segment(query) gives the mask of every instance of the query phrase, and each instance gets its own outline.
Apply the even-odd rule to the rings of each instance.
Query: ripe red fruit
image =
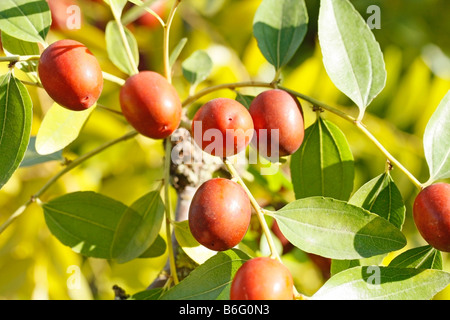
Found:
[[[196,192],[191,202],[188,221],[191,232],[195,239],[204,246],[212,250],[219,251],[227,250],[237,245],[244,237],[249,227],[251,216],[251,207],[249,198],[242,187],[234,181],[222,178],[214,178],[203,183]]]
[[[226,98],[218,98],[210,101],[203,105],[196,113],[193,119],[192,125],[194,140],[204,151],[219,157],[226,157],[234,155],[244,150],[250,142],[253,135],[253,121],[247,109],[241,104],[234,100]]]
[[[436,183],[425,188],[419,192],[414,202],[413,211],[413,215],[416,226],[423,238],[433,247],[441,251],[450,252],[450,184],[444,183]]]
[[[39,77],[44,88],[51,98],[60,105],[68,109],[76,111],[84,110],[90,107],[97,101],[101,94],[103,87],[103,77],[101,68],[97,60],[88,48],[81,43],[70,39],[60,40],[52,44],[44,50],[40,58],[38,69]]]
[[[295,97],[285,91],[277,89],[265,91],[259,94],[252,102],[249,110],[252,117],[256,134],[252,142],[263,156],[270,158],[276,158],[291,155],[299,148],[303,141],[304,135],[304,122],[301,104]],[[272,135],[275,134],[274,129],[278,129],[278,139],[274,136],[275,142],[271,142]],[[278,140],[278,148],[275,144]]]
[[[291,300],[294,298],[293,287],[293,278],[288,268],[278,261],[268,257],[257,257],[247,261],[239,268],[234,277],[231,285],[230,296],[230,300]]]
[[[120,103],[123,114],[129,123],[139,132],[143,135],[153,139],[163,139],[171,135],[178,127],[180,123],[182,111],[182,107],[180,99],[176,90],[164,77],[157,73],[152,71],[143,71],[128,78],[120,92]]]

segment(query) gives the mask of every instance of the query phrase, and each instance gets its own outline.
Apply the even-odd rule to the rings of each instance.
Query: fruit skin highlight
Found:
[[[424,239],[433,247],[444,252],[450,252],[450,184],[446,183],[435,183],[421,190],[414,201],[413,210],[413,217],[417,228]]]
[[[45,90],[54,101],[66,108],[75,111],[81,111],[87,109],[96,103],[102,92],[103,88],[103,77],[101,68],[97,59],[87,47],[81,43],[77,41],[69,39],[60,40],[52,44],[43,51],[38,66],[38,73],[42,84]]]
[[[240,103],[234,100],[226,98],[218,98],[210,101],[203,105],[196,113],[192,122],[192,130],[195,142],[206,152],[222,158],[232,156],[246,149],[252,138],[254,130],[252,119],[247,109]]]
[[[179,96],[175,88],[160,74],[152,71],[143,71],[128,78],[125,83],[120,92],[120,103],[123,114],[127,120],[138,132],[147,137],[154,139],[163,139],[171,135],[178,127],[181,121],[182,107]]]
[[[189,211],[189,226],[192,234],[199,243],[208,248],[215,251],[222,251],[227,250],[237,245],[244,237],[249,227],[251,216],[251,206],[249,198],[242,187],[234,181],[222,178],[214,178],[202,184],[196,192],[192,200]]]
[[[239,268],[234,277],[231,285],[230,296],[230,300],[293,300],[294,296],[293,287],[293,278],[288,268],[278,261],[268,257],[257,257],[247,261]]]
[[[276,158],[291,155],[301,146],[304,138],[304,122],[302,108],[300,102],[294,97],[286,91],[278,89],[263,91],[254,99],[250,105],[249,111],[252,117],[256,134],[252,142],[263,156],[270,158]],[[278,130],[278,139],[275,137],[275,143],[271,142],[272,134],[276,133],[272,130]],[[276,140],[278,140],[278,148],[276,145]]]

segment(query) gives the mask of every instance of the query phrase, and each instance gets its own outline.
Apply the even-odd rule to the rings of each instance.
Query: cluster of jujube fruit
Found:
[[[223,159],[244,151],[251,142],[258,151],[269,159],[275,159],[293,154],[302,144],[304,137],[304,123],[302,107],[297,98],[283,90],[271,89],[262,92],[252,101],[248,109],[236,100],[225,98],[213,99],[199,108],[192,120],[192,130],[196,144],[204,151]],[[198,189],[191,202],[188,221],[192,235],[202,245],[212,250],[221,251],[233,248],[241,242],[248,230],[252,212],[252,208],[249,197],[243,187],[230,179],[214,178],[203,183]],[[75,111],[80,111],[92,107],[100,97],[103,87],[102,71],[97,60],[87,47],[75,40],[59,40],[46,48],[41,55],[38,70],[42,85],[50,97],[63,107]],[[124,117],[140,134],[153,139],[163,139],[168,137],[179,127],[182,113],[182,105],[176,89],[166,78],[153,71],[142,71],[127,79],[120,91],[120,104]],[[277,260],[267,257],[249,259],[237,272],[231,286],[231,299],[293,299],[293,281],[289,270]],[[422,190],[415,200],[413,214],[416,225],[425,240],[438,250],[450,252],[450,185],[446,183],[436,183]],[[223,139],[211,147],[213,139]]]

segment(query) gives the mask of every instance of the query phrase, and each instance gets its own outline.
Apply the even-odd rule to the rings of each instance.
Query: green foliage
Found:
[[[0,77],[0,152],[1,156],[0,167],[0,187],[2,187],[10,178],[14,172],[19,166],[25,154],[30,138],[32,115],[32,101],[25,86],[10,72]]]
[[[348,0],[322,0],[321,4],[318,25],[318,34],[326,70],[334,84],[344,93],[354,101],[360,110],[360,120],[366,108],[385,86],[386,74],[382,52],[373,34],[366,23]]]
[[[119,277],[133,293],[131,300],[227,299],[234,274],[245,261],[255,256],[280,255],[294,276],[296,287],[306,299],[432,299],[450,284],[448,255],[424,244],[414,227],[411,215],[412,201],[419,187],[450,178],[449,79],[431,51],[415,57],[416,46],[404,30],[392,36],[388,24],[379,30],[371,30],[366,22],[366,7],[343,0],[300,1],[296,0],[200,1],[192,0],[170,1],[179,10],[165,10],[176,14],[169,34],[165,28],[150,30],[132,21],[125,26],[122,20],[129,9],[127,0],[106,0],[102,3],[80,1],[85,21],[80,31],[50,31],[51,15],[46,0],[1,0],[0,5],[0,24],[3,52],[0,82],[0,224],[0,275],[0,298],[35,297],[42,287],[39,270],[49,270],[47,289],[51,298],[76,298],[66,285],[67,275],[60,271],[79,264],[85,275],[84,298],[111,298],[109,289]],[[247,164],[234,173],[227,167],[234,179],[245,185],[264,218],[253,221],[244,239],[236,248],[218,253],[201,246],[191,234],[187,220],[175,222],[180,196],[168,182],[180,183],[178,174],[186,167],[164,167],[164,142],[138,137],[128,144],[120,143],[134,137],[133,132],[118,138],[130,128],[118,109],[118,88],[137,68],[167,71],[186,107],[194,109],[207,99],[228,95],[248,107],[257,93],[280,83],[302,100],[306,129],[303,144],[297,152],[275,164],[278,173],[268,176],[259,173],[266,163]],[[42,91],[37,70],[39,47],[61,38],[72,38],[86,43],[98,58],[106,75],[104,90],[97,106],[81,112],[68,111],[49,100]],[[189,269],[188,274],[162,288],[144,290],[162,271],[174,248],[179,250],[181,258],[169,262],[179,270]],[[332,262],[329,279],[324,275],[311,282],[311,270],[317,272],[320,265],[311,266],[314,254]],[[263,227],[274,222],[293,249],[285,250],[273,227],[269,232]],[[443,47],[439,57],[448,63],[443,42],[433,34],[425,34]],[[391,162],[395,155],[414,175]],[[391,16],[394,5],[386,2],[382,13]],[[413,49],[406,51],[402,38],[408,38]],[[130,1],[145,12],[142,1]],[[430,18],[424,10],[418,10],[419,17]],[[188,127],[190,119],[185,117],[183,126]],[[200,178],[193,173],[187,180]],[[111,271],[106,281],[105,270]]]
[[[450,178],[450,141],[450,132],[448,124],[450,120],[450,91],[449,91],[439,105],[429,121],[425,130],[424,137],[424,144],[425,156],[429,167],[430,175],[429,182],[431,183],[441,179]]]
[[[330,197],[342,200],[348,200],[350,195],[353,190],[354,176],[354,162],[352,153],[347,141],[343,133],[336,125],[331,122],[318,117],[315,123],[306,129],[303,143],[298,151],[293,154],[291,158],[290,167],[295,195],[297,199],[313,196],[319,196]]]
[[[330,198],[311,197],[294,201],[277,211],[269,213],[277,220],[281,230],[288,240],[300,249],[326,257],[338,259],[355,259],[369,257],[401,249],[407,243],[404,235],[394,226],[385,220],[363,209],[341,201]]]

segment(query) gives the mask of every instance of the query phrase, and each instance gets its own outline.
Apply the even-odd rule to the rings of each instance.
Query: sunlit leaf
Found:
[[[341,272],[330,278],[311,298],[313,300],[429,300],[437,293],[446,287],[450,282],[450,274],[444,271],[432,270],[424,270],[409,268],[383,267],[375,266],[366,266],[364,267],[355,267]]]
[[[24,85],[10,72],[0,77],[0,189],[7,182],[19,166],[26,152],[30,137],[32,122],[32,101],[27,90]]]
[[[352,152],[346,138],[340,129],[330,121],[322,119],[320,116],[315,123],[306,129],[304,140],[301,146],[291,157],[290,167],[291,171],[291,178],[295,193],[297,199],[313,196],[323,196],[343,200],[348,200],[353,189],[354,171],[354,164]]]
[[[207,78],[211,72],[213,67],[213,63],[210,57],[206,51],[202,50],[197,50],[188,58],[182,63],[182,69],[184,77],[193,85],[195,85],[201,82]]]
[[[319,197],[311,197],[293,201],[277,211],[268,211],[267,213],[275,218],[284,236],[295,246],[307,252],[334,259],[357,259],[371,257],[400,249],[405,246],[406,240],[400,230],[386,220],[361,208],[336,199]]]
[[[308,15],[304,0],[263,0],[258,8],[254,17],[253,26],[253,33],[258,43],[258,46],[266,59],[271,64],[278,70],[289,62],[297,51],[305,36],[308,24]]]
[[[129,75],[134,75],[134,68],[130,61],[121,36],[119,26],[116,21],[110,21],[107,25],[105,32],[105,36],[107,48],[108,55],[113,64],[123,72]],[[139,61],[139,56],[138,45],[136,40],[132,32],[125,28],[124,28],[128,43],[132,53],[135,65],[138,65]]]
[[[410,249],[402,253],[393,259],[389,264],[390,267],[417,268],[415,269],[433,269],[442,270],[443,267],[442,262],[442,253],[434,248],[428,245],[419,247]]]
[[[45,155],[38,154],[35,148],[35,143],[36,137],[34,136],[30,138],[29,144],[24,157],[20,165],[20,167],[27,167],[42,163],[48,162],[51,161],[61,161],[65,158],[62,156],[62,152],[61,150],[51,154]]]
[[[51,22],[51,15],[48,3],[44,0],[2,0],[0,3],[0,29],[15,38],[30,42],[38,42],[44,44],[46,36],[50,28]]]
[[[47,112],[39,128],[36,138],[36,151],[42,155],[48,155],[63,149],[75,140],[78,136],[88,118],[95,108],[95,105],[86,110],[80,111],[75,111],[69,110],[55,103]]]
[[[360,117],[364,114],[365,109],[384,87],[386,82],[386,70],[381,49],[372,32],[364,20],[348,0],[321,0],[318,25],[318,34],[325,68],[332,82],[360,108]]]
[[[189,225],[187,220],[183,221],[174,223],[174,232],[178,243],[185,253],[194,261],[199,264],[203,263],[216,254],[217,252],[209,249],[201,245],[193,236],[189,228]]]
[[[431,117],[426,127],[423,139],[425,155],[430,174],[429,183],[433,182],[440,179],[450,178],[450,97],[450,90],[445,96]]]

